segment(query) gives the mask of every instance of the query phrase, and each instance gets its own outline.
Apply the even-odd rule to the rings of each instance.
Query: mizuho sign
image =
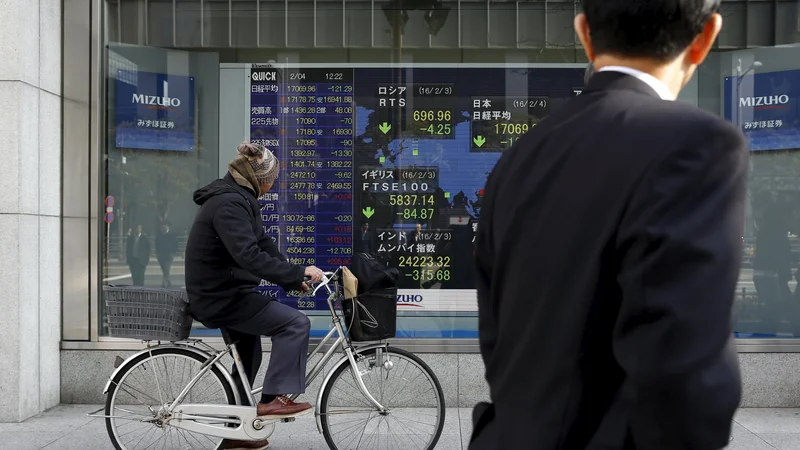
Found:
[[[788,104],[790,97],[784,94],[784,95],[763,96],[755,97],[744,97],[739,99],[739,107],[755,107],[776,106]]]
[[[168,81],[163,81],[163,96],[152,95],[148,95],[136,93],[132,94],[132,102],[135,104],[148,105],[178,108],[181,104],[181,100],[178,98],[173,98],[169,97],[169,92]]]
[[[416,294],[397,294],[397,303],[421,303],[423,300],[423,296]]]

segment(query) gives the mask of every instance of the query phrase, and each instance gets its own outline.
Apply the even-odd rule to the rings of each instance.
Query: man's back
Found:
[[[741,237],[740,228],[715,229],[720,220],[742,215],[746,153],[741,135],[724,121],[684,104],[661,100],[647,84],[629,75],[605,71],[595,75],[584,93],[538,126],[503,156],[488,181],[482,206],[477,251],[481,349],[495,410],[494,437],[472,448],[522,448],[549,449],[621,448],[622,441],[636,441],[636,448],[707,448],[686,446],[708,438],[683,429],[682,422],[696,417],[714,442],[720,433],[717,418],[733,414],[740,397],[737,366],[721,356],[730,336],[729,318],[740,253],[733,251]],[[705,203],[708,217],[697,215],[696,201]],[[655,328],[639,329],[639,323],[659,323]],[[733,177],[734,182],[720,190],[718,184]],[[714,277],[718,284],[704,284],[704,277]]]

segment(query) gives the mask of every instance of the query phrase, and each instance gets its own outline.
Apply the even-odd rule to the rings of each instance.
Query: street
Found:
[[[0,424],[0,440],[4,448],[16,450],[47,450],[74,449],[113,450],[103,419],[86,417],[86,413],[99,409],[101,405],[68,405],[64,404],[51,409],[22,423]],[[725,450],[796,450],[800,441],[800,409],[781,408],[740,409],[737,413],[733,427],[733,440]],[[279,424],[270,439],[270,450],[323,450],[328,448],[322,435],[317,432],[313,416],[306,416],[287,424]],[[444,429],[436,450],[467,450],[472,428],[471,408],[447,408]]]
[[[108,267],[107,273],[103,280],[105,284],[117,284],[119,285],[132,284],[131,272],[129,268],[126,264],[112,260]],[[163,277],[161,269],[157,260],[153,258],[148,265],[145,272],[145,286],[161,286]],[[183,259],[176,259],[173,263],[170,276],[170,281],[174,287],[181,287],[185,285],[184,276],[184,263]]]

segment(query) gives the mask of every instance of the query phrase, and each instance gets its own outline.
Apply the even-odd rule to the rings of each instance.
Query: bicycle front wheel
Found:
[[[439,381],[428,365],[416,355],[401,349],[390,347],[384,347],[356,353],[357,368],[345,363],[336,369],[324,390],[318,409],[325,439],[330,448],[336,450],[369,449],[408,449],[431,450],[435,447],[443,430],[445,419],[444,395]],[[360,373],[369,393],[388,410],[382,414],[367,400],[358,387],[356,375]]]
[[[201,450],[219,450],[222,439],[170,427],[163,419],[165,410],[199,371],[207,359],[189,350],[173,347],[155,348],[149,353],[144,353],[135,358],[128,366],[114,377],[107,395],[106,408],[106,425],[109,436],[116,450],[148,450],[166,448]],[[205,373],[192,388],[185,399],[184,403],[236,404],[233,390],[220,370],[215,366]]]

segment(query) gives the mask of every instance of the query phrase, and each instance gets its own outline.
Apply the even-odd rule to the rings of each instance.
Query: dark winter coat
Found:
[[[185,276],[191,315],[208,327],[216,328],[231,325],[253,316],[273,299],[245,295],[254,292],[262,279],[290,289],[299,289],[304,277],[304,267],[289,263],[286,257],[280,253],[273,239],[265,234],[258,201],[252,191],[237,184],[229,174],[194,192],[194,202],[200,206],[187,240],[185,263]]]

